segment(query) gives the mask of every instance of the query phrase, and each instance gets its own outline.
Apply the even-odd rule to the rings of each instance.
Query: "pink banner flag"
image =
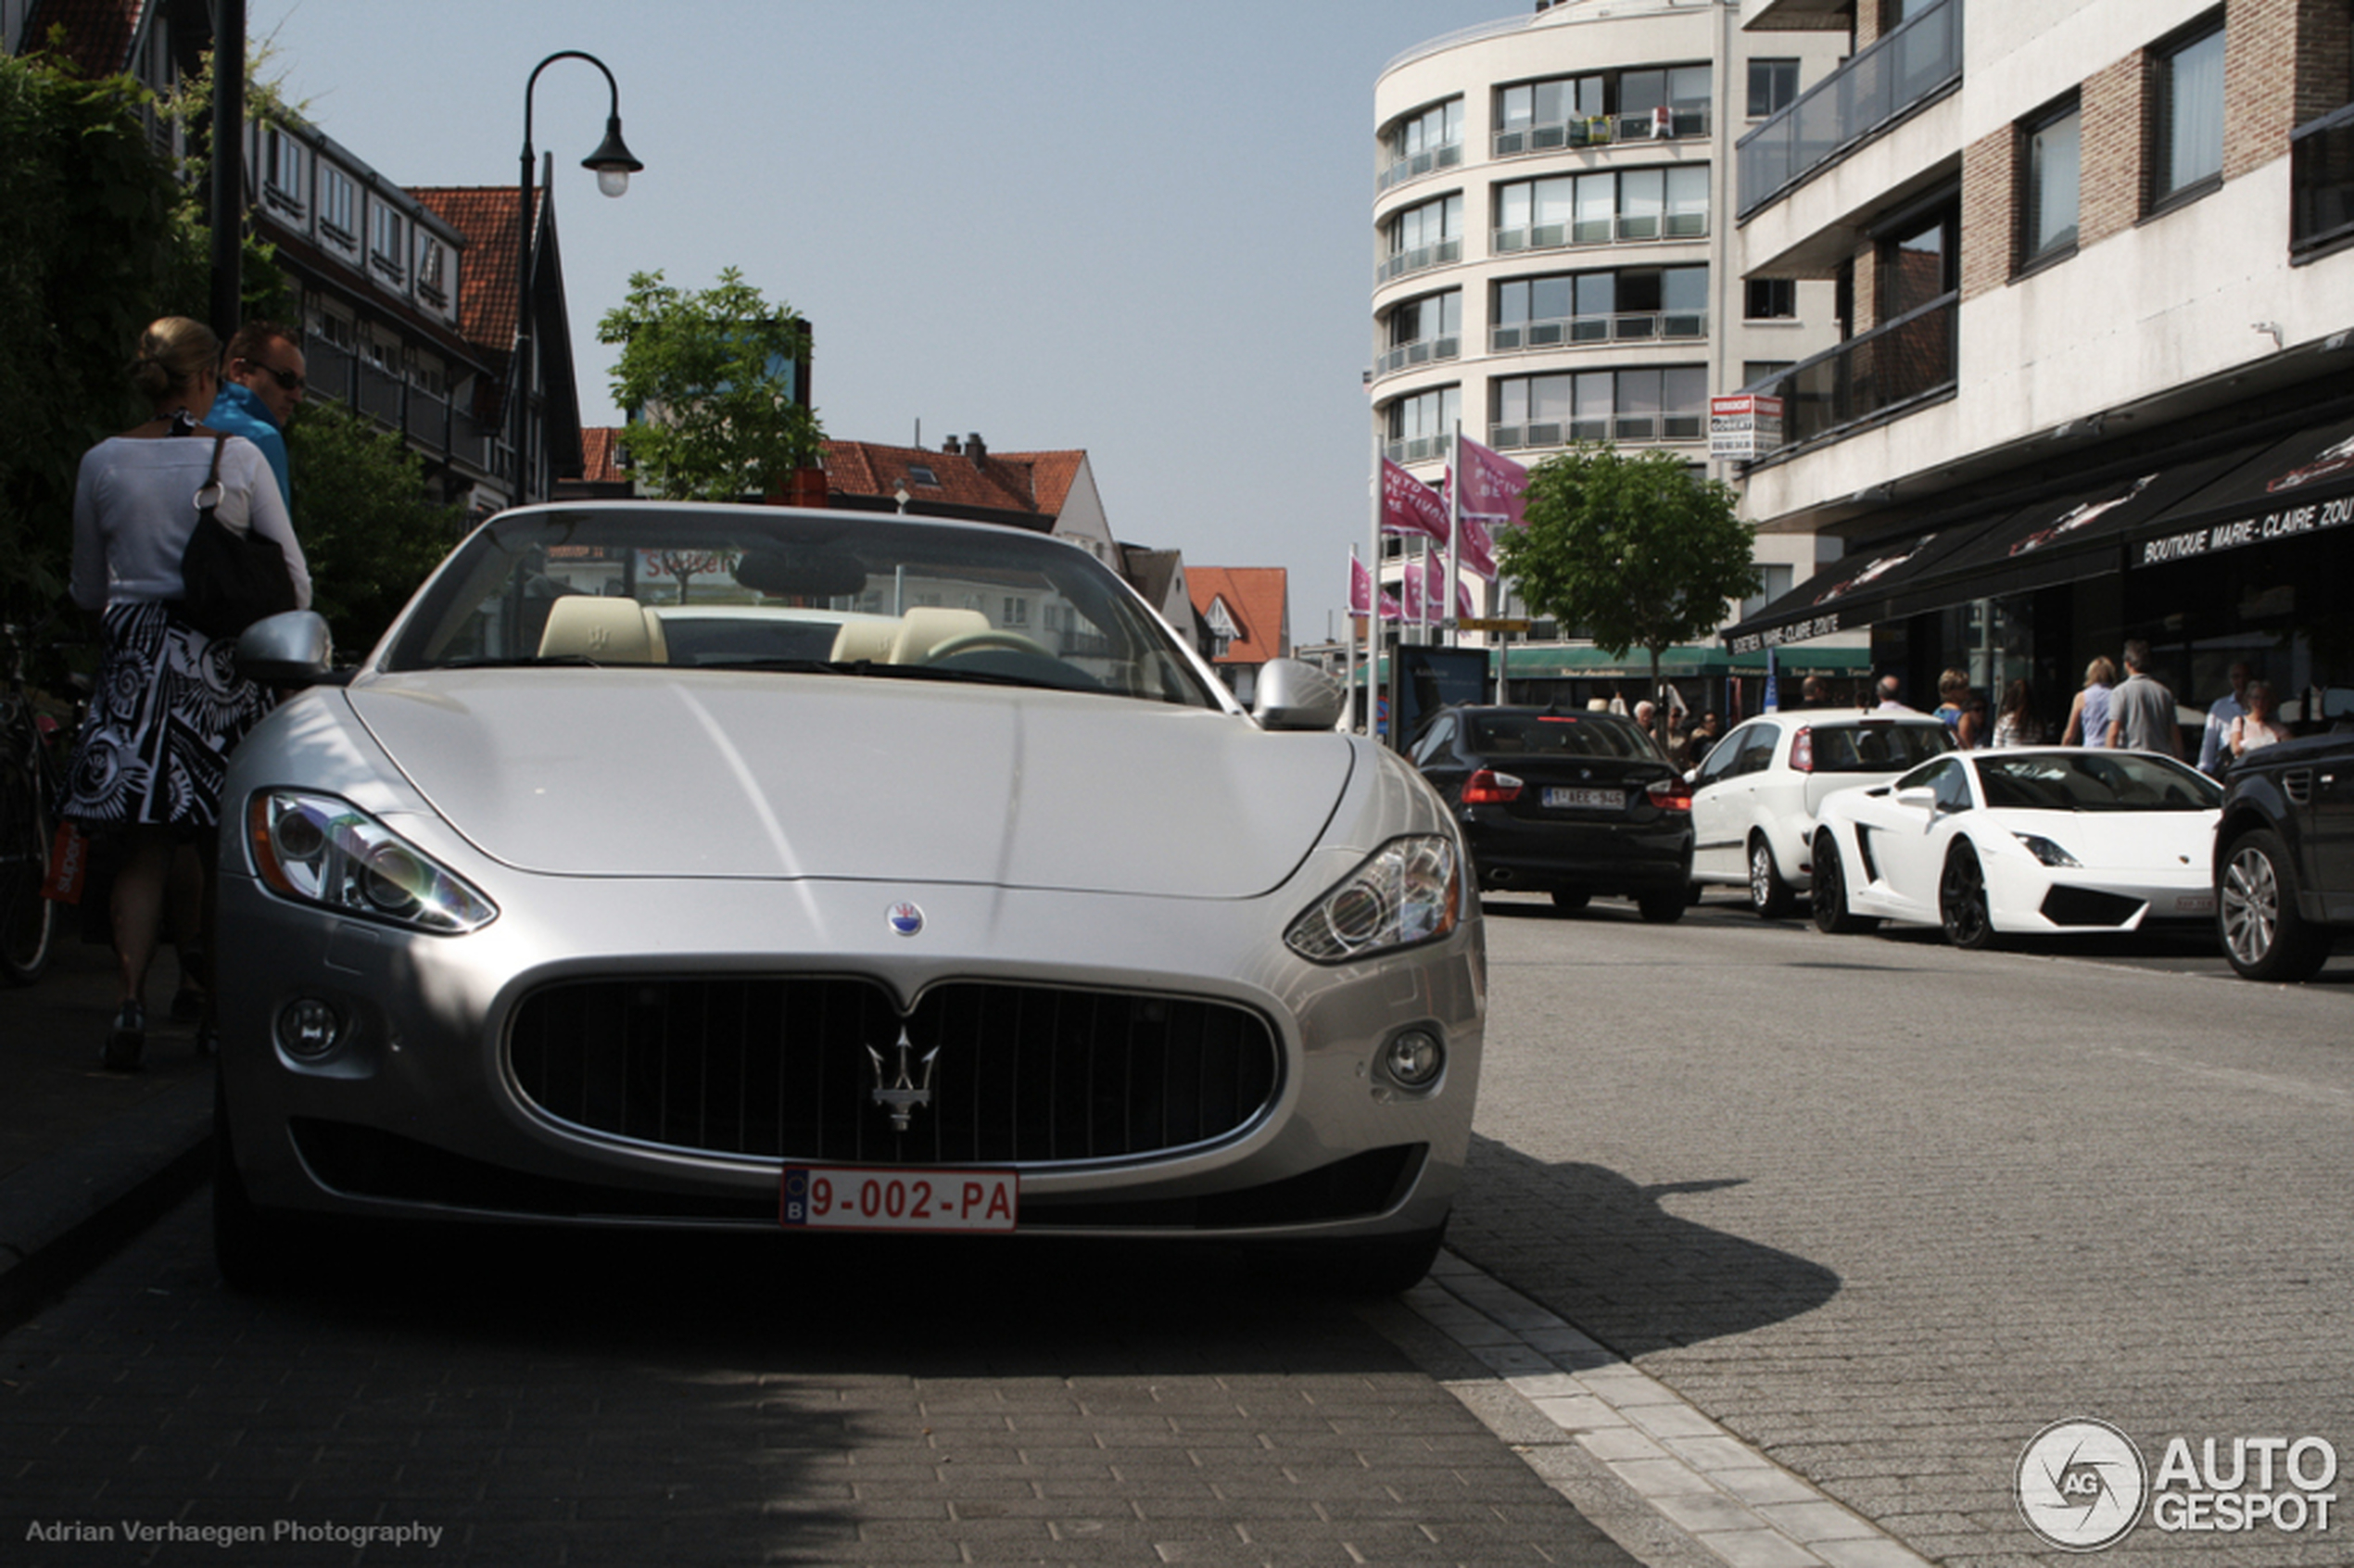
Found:
[[[1464,473],[1462,514],[1513,525],[1523,525],[1527,468],[1466,437],[1460,440]]]
[[[1457,587],[1457,616],[1462,619],[1472,618],[1476,614],[1472,596],[1468,585],[1459,581]]]
[[[1373,580],[1371,573],[1357,558],[1352,548],[1350,559],[1351,579],[1349,608],[1353,615],[1366,615],[1373,597]],[[1400,611],[1395,596],[1385,592],[1381,597],[1381,618],[1393,622],[1400,618]]]
[[[1410,569],[1401,582],[1404,618],[1418,623],[1425,619],[1423,575],[1419,570]]]
[[[1402,534],[1420,534],[1444,544],[1448,538],[1448,515],[1444,500],[1429,487],[1386,458],[1381,465],[1382,500],[1382,532]]]
[[[1434,614],[1442,614],[1449,597],[1446,588],[1447,574],[1443,558],[1435,552],[1426,557],[1424,569],[1424,596],[1425,603],[1430,606]]]
[[[1461,566],[1485,581],[1495,581],[1499,574],[1488,521],[1466,513],[1459,519],[1459,537],[1458,549]]]

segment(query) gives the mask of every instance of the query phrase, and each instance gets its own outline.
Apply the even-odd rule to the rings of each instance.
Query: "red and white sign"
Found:
[[[1753,462],[1773,452],[1782,442],[1784,404],[1778,398],[1749,394],[1713,397],[1710,400],[1710,458]]]

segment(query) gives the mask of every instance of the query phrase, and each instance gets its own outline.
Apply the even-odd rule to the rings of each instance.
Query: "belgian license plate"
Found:
[[[2212,915],[2216,908],[2215,895],[2209,892],[2180,895],[2176,900],[2176,913],[2186,916]]]
[[[1587,788],[1546,787],[1542,796],[1543,804],[1550,809],[1597,809],[1615,811],[1624,809],[1626,794],[1622,790]]]
[[[790,1227],[906,1232],[1012,1233],[1017,1227],[1019,1175],[1007,1170],[874,1169],[787,1166],[781,1176],[780,1223]]]

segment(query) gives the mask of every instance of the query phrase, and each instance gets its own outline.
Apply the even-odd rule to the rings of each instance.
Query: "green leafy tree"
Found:
[[[1596,644],[1618,658],[1639,646],[1650,653],[1652,692],[1660,691],[1661,655],[1665,649],[1702,637],[1720,626],[1728,601],[1757,591],[1762,580],[1752,561],[1752,530],[1736,516],[1734,493],[1720,481],[1694,479],[1680,458],[1656,449],[1630,457],[1607,445],[1584,444],[1533,467],[1526,488],[1525,528],[1505,530],[1499,543],[1499,564],[1534,613],[1585,629]],[[1667,707],[1661,703],[1653,720],[1665,748]]]
[[[313,580],[314,608],[328,619],[339,651],[355,655],[372,647],[410,596],[462,534],[469,521],[464,507],[434,501],[422,460],[398,438],[373,426],[338,404],[306,404],[298,408],[287,432],[290,468],[295,479],[292,520]]]
[[[813,411],[792,398],[791,367],[806,356],[807,328],[784,304],[770,305],[730,267],[709,291],[683,291],[665,284],[660,272],[632,274],[626,302],[601,319],[598,340],[622,348],[613,371],[612,396],[632,416],[623,438],[641,484],[666,499],[731,500],[781,491],[795,470],[816,466],[822,452],[822,430]]]
[[[70,504],[77,465],[87,448],[145,418],[124,374],[140,330],[159,315],[207,313],[209,254],[207,217],[184,168],[155,151],[143,117],[156,100],[130,76],[88,79],[47,56],[0,56],[0,343],[6,344],[13,368],[0,379],[0,607],[14,619],[61,601],[70,545]],[[267,308],[284,293],[283,281],[264,250],[247,241],[244,265],[248,305]]]

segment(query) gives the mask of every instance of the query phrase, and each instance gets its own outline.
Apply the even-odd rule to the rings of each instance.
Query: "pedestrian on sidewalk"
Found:
[[[2174,692],[2148,673],[2149,649],[2146,640],[2134,639],[2124,644],[2124,662],[2128,677],[2111,692],[2108,746],[2149,751],[2179,760],[2182,752]]]
[[[221,347],[210,328],[187,317],[153,322],[142,335],[130,372],[133,386],[151,405],[152,418],[92,448],[83,457],[75,487],[70,593],[75,604],[100,616],[104,645],[95,692],[78,740],[64,814],[91,831],[116,836],[121,851],[109,907],[121,982],[121,1001],[102,1046],[101,1066],[111,1071],[137,1070],[146,1046],[145,983],[160,933],[170,868],[177,843],[193,842],[209,860],[216,839],[225,755],[271,705],[267,691],[236,675],[232,639],[209,638],[179,619],[172,609],[184,591],[180,562],[198,518],[198,493],[218,490],[216,514],[225,525],[279,542],[302,606],[310,602],[309,574],[267,459],[251,442],[198,423],[218,394]]]

